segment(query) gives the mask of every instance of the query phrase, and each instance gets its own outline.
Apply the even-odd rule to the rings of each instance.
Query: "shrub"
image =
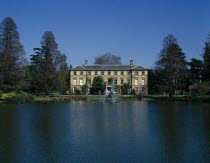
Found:
[[[135,96],[125,96],[123,97],[119,97],[124,101],[133,101],[137,100],[137,97]]]
[[[136,95],[136,98],[139,100],[143,99],[142,98],[142,96],[143,95],[140,94]]]
[[[130,85],[125,83],[121,86],[121,94],[125,95],[128,94],[129,88],[130,90]]]
[[[136,92],[133,88],[130,93],[130,95],[136,95]]]
[[[17,95],[16,94],[15,92],[10,92],[8,93],[4,93],[2,94],[2,98],[3,100],[7,98],[10,98]]]
[[[191,95],[195,96],[199,96],[208,94],[210,91],[210,83],[204,82],[206,83],[196,84],[189,86],[189,90]]]
[[[7,97],[4,99],[4,103],[29,103],[34,101],[34,97],[31,95],[26,94],[28,95],[25,94],[16,94],[16,95],[11,97]]]
[[[86,84],[82,86],[82,94],[85,95],[88,93],[88,85]]]
[[[0,100],[2,100],[2,91],[0,89]]]
[[[76,91],[75,89],[75,94],[77,95],[81,95],[81,91],[77,89]]]

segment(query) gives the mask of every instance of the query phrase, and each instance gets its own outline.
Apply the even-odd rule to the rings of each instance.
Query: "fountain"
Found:
[[[114,93],[115,89],[115,81],[113,77],[112,80],[112,85],[111,90],[108,94],[107,99],[106,97],[106,102],[115,102],[115,97]]]

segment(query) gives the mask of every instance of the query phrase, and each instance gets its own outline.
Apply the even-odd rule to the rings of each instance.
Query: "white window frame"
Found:
[[[73,79],[73,85],[77,85],[77,79]]]
[[[142,79],[142,85],[145,85],[145,79]]]
[[[83,85],[83,79],[80,79],[80,85]]]
[[[138,79],[135,79],[134,82],[135,85],[138,85]]]

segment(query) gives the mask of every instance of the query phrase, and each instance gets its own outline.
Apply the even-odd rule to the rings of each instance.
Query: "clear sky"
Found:
[[[85,59],[88,59],[90,64],[94,63],[94,59],[97,55],[109,52],[121,56],[123,64],[128,64],[130,59],[134,59],[134,62],[150,68],[154,66],[154,63],[162,46],[162,40],[168,34],[174,34],[177,39],[180,46],[186,54],[188,60],[193,57],[201,59],[201,55],[203,51],[204,44],[207,40],[208,35],[210,31],[210,0],[1,0],[0,5],[0,21],[9,16],[13,18],[18,26],[22,43],[24,44],[27,57],[33,53],[33,48],[40,46],[41,37],[46,30],[51,30],[54,34],[60,50],[67,55],[69,64],[75,65],[82,64]]]

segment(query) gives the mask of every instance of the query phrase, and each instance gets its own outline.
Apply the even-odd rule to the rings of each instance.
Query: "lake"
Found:
[[[105,103],[97,102],[81,102],[22,104],[11,105],[5,104],[0,104],[0,162],[19,162],[23,163],[42,162],[104,162],[108,163],[113,162],[197,162],[210,162],[210,104],[206,103],[172,102],[153,102],[139,101],[137,102]]]

